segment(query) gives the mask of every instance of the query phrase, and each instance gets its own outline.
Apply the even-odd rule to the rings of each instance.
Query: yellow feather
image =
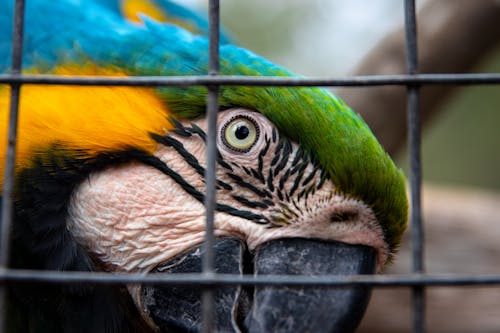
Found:
[[[145,15],[154,20],[164,23],[169,23],[178,26],[187,30],[195,34],[200,33],[195,25],[184,19],[178,19],[166,12],[161,8],[157,6],[149,0],[123,0],[121,4],[122,13],[125,18],[133,22],[141,24],[143,23],[139,15],[140,14]]]
[[[72,148],[82,150],[85,155],[91,157],[103,152],[117,150],[132,146],[153,152],[157,144],[150,137],[149,132],[163,133],[171,127],[168,109],[151,88],[119,87],[97,87],[46,85],[22,85],[21,92],[16,159],[16,170],[30,165],[30,156],[47,149],[51,144],[60,143]],[[10,87],[0,85],[0,139],[0,170],[2,178],[5,160],[8,116],[10,101]],[[88,74],[125,76],[112,70],[103,70],[88,66],[80,69],[73,67],[58,68],[54,73],[61,75],[78,72]]]
[[[143,14],[159,22],[163,22],[168,21],[162,10],[147,0],[124,0],[122,3],[122,10],[123,14],[128,20],[139,23],[143,23],[138,14]]]

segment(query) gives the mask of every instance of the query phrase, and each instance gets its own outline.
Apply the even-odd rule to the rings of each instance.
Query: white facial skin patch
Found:
[[[220,156],[217,167],[217,208],[215,214],[215,236],[220,237],[235,237],[243,240],[251,251],[261,244],[274,239],[295,237],[331,240],[373,247],[377,251],[378,271],[388,259],[388,250],[380,225],[371,209],[358,199],[348,197],[339,192],[310,155],[296,144],[281,136],[272,123],[260,113],[245,109],[231,109],[218,114],[218,147]],[[169,133],[164,145],[160,142],[154,155],[171,170],[181,177],[182,181],[154,167],[136,162],[132,162],[93,173],[74,191],[69,209],[68,227],[74,237],[100,264],[103,269],[111,271],[146,272],[179,254],[201,244],[204,240],[205,208],[194,193],[203,194],[205,190],[203,175],[206,148],[203,136],[207,129],[206,119],[181,122],[177,133]],[[191,194],[185,189],[190,186]]]

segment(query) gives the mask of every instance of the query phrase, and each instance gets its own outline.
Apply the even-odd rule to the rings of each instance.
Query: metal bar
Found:
[[[6,314],[5,309],[4,286],[9,283],[28,283],[69,284],[90,283],[107,285],[136,283],[195,286],[203,288],[202,312],[203,318],[202,332],[212,332],[214,320],[214,288],[232,285],[261,286],[292,286],[329,287],[362,286],[387,287],[413,287],[413,332],[425,332],[425,302],[424,287],[444,286],[448,287],[467,286],[500,286],[500,275],[440,275],[424,274],[423,245],[423,232],[421,212],[421,181],[419,85],[467,85],[500,84],[500,73],[418,74],[418,56],[415,7],[415,0],[405,0],[405,9],[408,74],[361,76],[345,78],[252,77],[244,76],[218,76],[219,56],[219,0],[211,0],[209,9],[210,29],[209,72],[207,76],[131,77],[61,77],[53,75],[21,75],[24,1],[16,0],[11,74],[0,75],[0,83],[11,85],[9,129],[3,192],[0,264],[0,310],[0,327],[4,327]],[[411,216],[413,252],[413,274],[376,276],[363,275],[351,276],[264,276],[215,274],[213,264],[215,185],[216,120],[218,108],[219,85],[232,86],[331,86],[362,87],[402,85],[408,86],[408,119],[411,177]],[[205,203],[207,212],[203,274],[144,275],[77,272],[62,272],[6,269],[9,257],[8,242],[12,217],[12,196],[14,172],[17,118],[21,84],[42,84],[136,86],[207,86],[208,92],[207,106],[208,126],[207,145],[206,192]]]
[[[13,216],[13,207],[15,164],[18,118],[21,83],[12,83],[10,87],[10,103],[5,166],[3,178],[2,207],[0,238],[0,269],[4,269],[8,266],[10,255],[10,239]],[[22,58],[24,27],[24,14],[25,4],[24,0],[16,0],[14,10],[13,34],[12,39],[12,52],[11,75],[20,75],[22,68]],[[2,332],[6,331],[7,307],[7,294],[6,285],[0,286],[0,328]]]
[[[424,233],[421,212],[421,165],[420,146],[421,140],[420,135],[421,131],[419,109],[419,95],[418,87],[408,88],[408,115],[410,166],[411,172],[410,177],[411,217],[412,253],[412,271],[415,273],[424,273]],[[416,333],[422,333],[426,331],[425,316],[425,290],[423,286],[414,286],[412,291],[413,297],[413,331]]]
[[[421,132],[419,106],[419,86],[416,84],[407,85],[408,135],[410,161],[411,209],[411,225],[412,245],[413,273],[424,273],[424,234],[421,213],[421,143],[420,136]],[[415,0],[405,0],[405,27],[406,49],[407,71],[410,76],[418,74],[418,56],[417,33],[417,27],[415,5]],[[421,285],[412,287],[413,325],[413,333],[424,333],[426,329],[425,306],[425,287]]]
[[[205,204],[206,210],[206,221],[203,266],[203,272],[205,276],[210,277],[214,274],[214,247],[215,243],[214,226],[216,199],[216,191],[215,187],[216,181],[216,138],[219,90],[219,86],[215,85],[208,85],[207,114],[207,121],[208,125],[207,138],[207,161],[205,178],[206,188]],[[215,76],[219,74],[219,0],[209,0],[209,53],[208,76]],[[202,294],[202,333],[209,333],[213,331],[215,320],[215,291],[212,285],[207,288],[204,288]]]
[[[20,91],[20,83],[12,83],[11,86],[8,135],[7,142],[6,157],[4,175],[2,210],[2,219],[0,245],[0,268],[6,268],[9,260],[9,244],[10,232],[12,221],[12,209],[15,162],[15,156],[17,133],[17,127]],[[24,1],[17,0],[15,4],[13,39],[11,72],[13,75],[20,74],[22,65],[22,45],[23,33]]]
[[[174,86],[178,87],[193,86],[223,85],[228,86],[333,86],[358,87],[408,85],[479,85],[500,84],[500,73],[454,73],[452,74],[419,74],[377,75],[357,76],[345,78],[314,78],[292,77],[278,77],[268,76],[264,77],[252,76],[222,76],[218,75],[202,76],[143,76],[121,77],[91,76],[74,76],[36,75],[0,74],[0,84],[39,84],[62,85],[77,85],[96,86],[100,85],[119,86]]]
[[[0,283],[25,283],[72,284],[89,283],[105,285],[130,284],[157,284],[183,286],[219,287],[239,285],[248,286],[291,286],[324,287],[367,286],[380,287],[408,287],[419,286],[442,287],[477,286],[491,286],[500,287],[500,275],[462,274],[425,274],[361,275],[324,275],[320,276],[292,275],[264,275],[260,276],[248,275],[214,274],[210,276],[196,273],[176,274],[150,274],[146,275],[133,273],[129,274],[123,273],[87,272],[22,270],[18,269],[0,270]]]
[[[418,56],[417,35],[417,31],[415,5],[415,0],[405,0],[405,30],[406,52],[406,56],[407,70],[410,75],[417,74],[418,70]]]

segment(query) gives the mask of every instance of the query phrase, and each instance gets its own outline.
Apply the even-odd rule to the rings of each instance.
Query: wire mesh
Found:
[[[500,73],[478,74],[418,74],[417,21],[414,0],[405,0],[405,17],[407,68],[408,74],[362,76],[343,78],[301,78],[220,76],[218,72],[219,64],[219,0],[209,0],[209,72],[207,76],[175,77],[64,77],[48,75],[25,75],[21,74],[23,34],[24,0],[16,0],[13,36],[11,73],[0,75],[0,83],[10,85],[11,91],[8,142],[3,188],[0,266],[0,303],[0,328],[5,329],[6,310],[5,305],[5,283],[20,283],[35,282],[51,284],[72,284],[89,283],[109,285],[133,283],[196,286],[203,287],[203,332],[211,332],[214,320],[212,311],[214,302],[213,288],[235,285],[250,286],[260,286],[264,285],[329,287],[338,286],[408,287],[413,289],[413,332],[418,333],[426,332],[424,288],[432,286],[480,286],[500,285],[500,275],[445,275],[425,274],[423,254],[424,248],[424,236],[420,203],[421,191],[421,180],[419,96],[419,87],[426,85],[465,85],[500,84]],[[215,134],[219,87],[224,85],[265,86],[363,86],[398,85],[407,87],[408,140],[409,144],[411,199],[411,226],[413,249],[413,273],[405,275],[345,276],[323,276],[319,277],[297,276],[260,276],[215,274],[213,270],[214,244],[215,168],[216,155]],[[110,274],[95,272],[66,272],[7,269],[9,258],[9,240],[12,221],[13,193],[17,119],[22,84],[108,85],[117,86],[204,86],[208,89],[207,112],[209,121],[206,176],[207,190],[205,201],[206,209],[206,231],[203,274],[177,274],[168,276],[151,274],[146,276],[137,274]]]

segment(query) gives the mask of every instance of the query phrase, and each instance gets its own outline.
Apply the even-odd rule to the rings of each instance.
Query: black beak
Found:
[[[371,289],[362,287],[336,288],[319,288],[257,287],[255,291],[252,310],[245,320],[245,325],[249,333],[270,332],[353,332],[359,324],[368,303]],[[264,275],[273,274],[306,275],[334,275],[373,274],[375,269],[375,251],[371,248],[364,246],[355,246],[342,243],[292,238],[276,240],[265,244],[257,253],[255,260],[255,274]]]
[[[344,333],[353,332],[359,324],[368,303],[371,291],[368,287],[291,287],[259,286],[254,288],[226,287],[217,290],[215,296],[215,332],[246,332],[250,333],[281,332],[340,332]],[[215,247],[216,261],[216,273],[239,274],[252,272],[257,275],[306,275],[310,276],[331,275],[374,274],[376,262],[375,250],[370,247],[333,242],[295,238],[274,240],[263,245],[250,256],[241,240],[225,238],[218,240]],[[201,328],[201,290],[197,288],[162,286],[144,286],[141,291],[141,301],[143,309],[161,332],[199,332]],[[175,273],[200,272],[202,253],[201,248],[196,248],[183,255],[157,267],[154,272]]]

